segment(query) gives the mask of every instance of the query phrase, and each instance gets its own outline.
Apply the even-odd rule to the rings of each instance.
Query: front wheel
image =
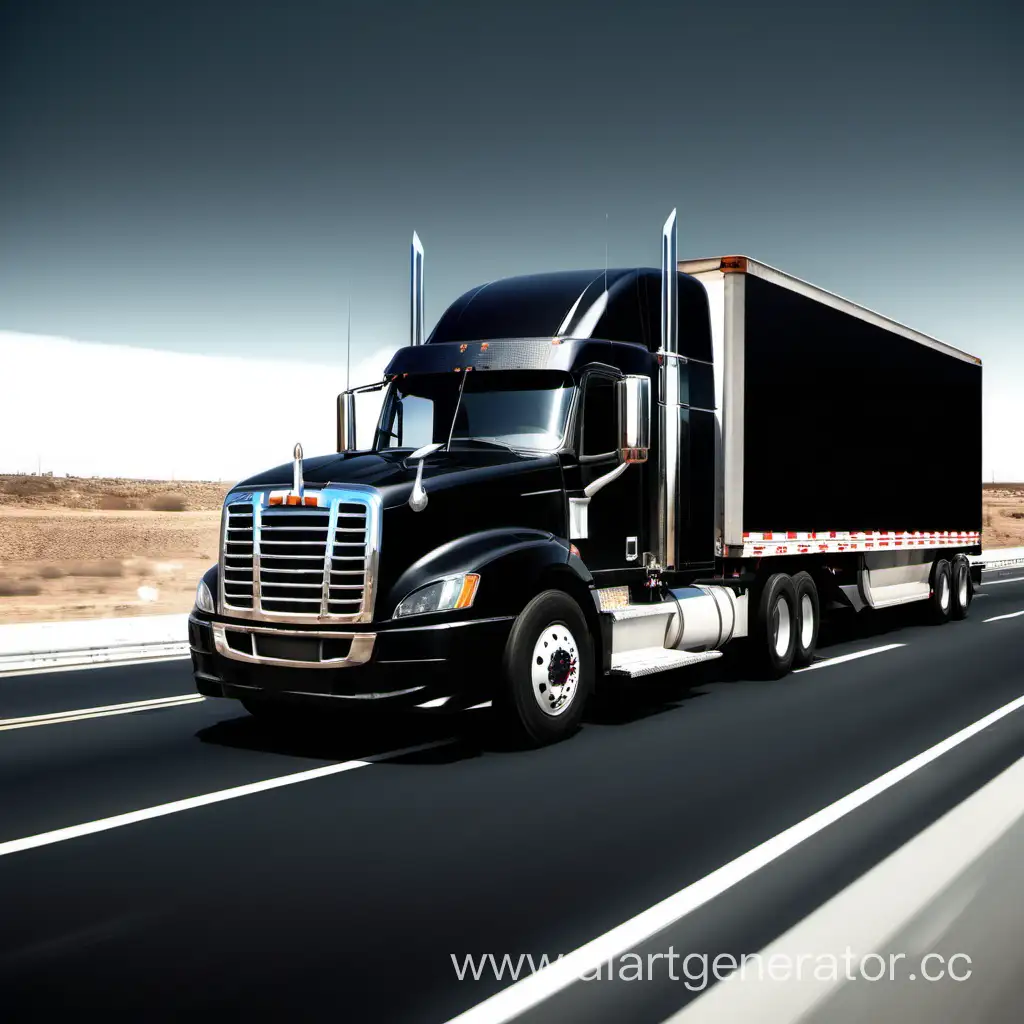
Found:
[[[521,738],[536,746],[557,742],[577,730],[594,683],[594,658],[590,634],[584,615],[575,601],[563,591],[548,590],[535,597],[518,616],[507,641],[503,662],[503,677],[498,702],[504,720]]]

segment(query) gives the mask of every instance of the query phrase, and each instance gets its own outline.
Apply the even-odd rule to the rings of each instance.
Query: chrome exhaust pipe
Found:
[[[414,230],[411,249],[411,296],[410,319],[410,345],[414,346],[421,345],[424,339],[424,250],[418,235]]]
[[[661,344],[658,354],[660,383],[659,390],[659,454],[657,560],[662,569],[676,567],[678,557],[677,544],[677,510],[679,445],[678,299],[676,210],[674,209],[663,227],[662,250]]]

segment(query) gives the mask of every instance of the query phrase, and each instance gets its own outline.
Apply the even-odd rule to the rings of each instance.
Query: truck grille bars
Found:
[[[266,492],[230,496],[223,513],[221,564],[221,611],[239,618],[286,622],[366,622],[372,619],[380,524],[379,498],[375,493],[350,490],[327,489],[320,492],[320,506],[268,505]]]

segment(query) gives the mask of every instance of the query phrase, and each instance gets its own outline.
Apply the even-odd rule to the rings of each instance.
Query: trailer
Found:
[[[424,341],[422,245],[414,234],[411,256],[410,345],[395,353],[382,380],[339,394],[337,452],[307,460],[297,444],[292,461],[241,482],[225,498],[220,559],[200,580],[188,630],[198,692],[240,700],[251,713],[272,718],[320,706],[453,712],[491,706],[530,743],[552,742],[574,732],[594,689],[713,660],[734,640],[743,640],[762,674],[776,678],[813,661],[821,615],[923,602],[937,624],[966,616],[981,574],[968,557],[981,551],[981,360],[744,255],[677,261],[674,212],[662,232],[662,267],[540,273],[478,285],[452,302]],[[355,397],[370,390],[382,397],[379,423],[363,448],[355,436]]]

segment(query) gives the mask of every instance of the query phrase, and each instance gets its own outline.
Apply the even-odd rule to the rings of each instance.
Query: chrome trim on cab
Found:
[[[322,631],[281,630],[245,625],[229,625],[213,622],[212,627],[215,650],[222,656],[245,663],[313,669],[320,668],[343,668],[366,664],[371,658],[376,638],[375,633],[345,633]],[[283,638],[314,638],[350,641],[349,654],[342,658],[322,659],[322,642],[319,648],[321,658],[317,661],[292,660],[256,655],[252,634],[268,635]],[[226,634],[228,629],[250,635],[251,653],[247,654],[229,646]]]
[[[269,505],[269,496],[276,488],[228,494],[222,511],[217,612],[228,617],[267,622],[310,624],[323,623],[365,623],[372,622],[381,538],[381,498],[376,489],[347,485],[305,491],[319,494],[319,506]],[[270,520],[282,516],[310,518],[310,525],[273,527]],[[289,531],[299,531],[300,537],[323,532],[323,541],[270,539],[270,531],[276,529],[276,537],[288,536]],[[272,587],[308,595],[293,598],[264,596],[263,591]],[[281,603],[315,607],[317,611],[281,610]],[[300,547],[300,554],[271,554],[266,547],[273,544],[275,552]],[[363,512],[338,512],[342,505],[359,505]],[[280,568],[285,562],[302,563],[303,568]],[[346,526],[353,520],[363,520],[363,528]],[[281,576],[296,576],[296,582],[281,582]],[[347,604],[352,610],[339,611]],[[272,573],[278,580],[265,578]],[[312,569],[309,563],[320,563]]]

